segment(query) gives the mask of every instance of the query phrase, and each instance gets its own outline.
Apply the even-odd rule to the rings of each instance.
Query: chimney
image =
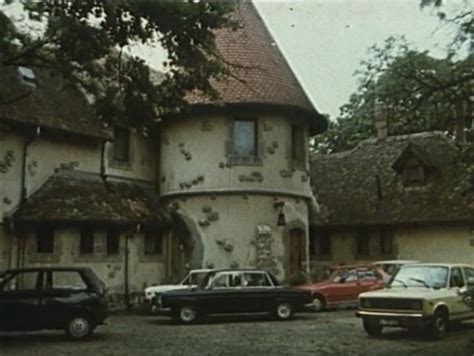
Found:
[[[387,116],[385,108],[385,106],[382,101],[376,99],[374,106],[375,126],[377,134],[377,139],[379,140],[383,140],[387,138],[388,134],[388,129]]]

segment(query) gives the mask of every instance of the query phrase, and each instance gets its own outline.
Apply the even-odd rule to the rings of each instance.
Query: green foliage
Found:
[[[382,47],[373,46],[369,52],[369,59],[361,63],[361,67],[356,74],[359,81],[358,91],[352,95],[349,102],[341,107],[340,117],[330,124],[328,131],[315,139],[314,150],[319,153],[328,153],[342,151],[352,148],[363,139],[375,136],[375,107],[376,101],[383,103],[384,113],[388,120],[389,135],[396,135],[435,130],[447,131],[452,133],[456,124],[461,124],[460,120],[465,120],[466,125],[470,124],[472,108],[472,98],[474,86],[474,54],[462,59],[456,59],[452,56],[442,59],[433,58],[426,52],[420,52],[410,47],[405,40],[389,37]]]
[[[229,17],[234,6],[233,2],[184,1],[180,2],[162,1],[115,0],[57,1],[36,1],[22,0],[30,20],[41,21],[47,25],[44,33],[21,33],[0,8],[0,63],[7,67],[20,65],[43,68],[51,68],[58,71],[74,84],[82,87],[96,98],[98,111],[103,120],[132,120],[131,124],[139,127],[148,125],[162,113],[181,109],[185,103],[183,99],[186,93],[196,90],[212,98],[219,96],[209,83],[230,73],[223,64],[215,45],[215,30],[236,25]],[[166,50],[168,57],[165,65],[168,70],[159,83],[151,79],[149,69],[143,60],[123,55],[123,48],[137,42],[149,45],[158,43]]]

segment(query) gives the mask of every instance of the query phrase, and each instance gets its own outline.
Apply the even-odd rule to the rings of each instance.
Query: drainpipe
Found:
[[[41,132],[41,128],[37,125],[35,135],[30,137],[25,140],[23,147],[22,171],[21,176],[21,189],[20,204],[19,208],[23,207],[26,201],[27,197],[28,190],[26,184],[26,171],[27,165],[28,149],[31,144],[40,136]],[[19,268],[22,266],[22,262],[24,262],[25,246],[25,237],[22,232],[21,238],[18,244],[17,249],[17,256],[16,260],[17,268]]]
[[[129,246],[128,248],[129,242],[129,234],[128,231],[125,235],[124,257],[124,293],[125,305],[127,309],[130,309],[130,305],[129,286]]]
[[[101,151],[100,170],[100,175],[101,177],[105,184],[106,178],[106,174],[105,155],[105,149],[106,145],[109,140],[104,139],[101,144]]]
[[[129,240],[132,234],[132,230],[130,232],[125,234],[124,258],[124,295],[126,308],[129,310],[131,309],[130,295],[129,276],[129,253],[130,255],[129,246]],[[138,233],[141,231],[141,225],[137,223],[136,227],[135,232]]]

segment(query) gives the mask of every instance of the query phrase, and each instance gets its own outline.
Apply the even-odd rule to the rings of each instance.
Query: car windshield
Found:
[[[404,288],[413,287],[440,288],[446,287],[448,279],[448,268],[443,266],[404,266],[399,270],[390,283],[390,287],[406,287]]]
[[[196,272],[190,274],[189,283],[191,285],[201,285],[209,272]]]

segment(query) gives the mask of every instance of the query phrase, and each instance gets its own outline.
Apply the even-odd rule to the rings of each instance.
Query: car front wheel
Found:
[[[448,326],[448,317],[447,313],[441,310],[439,310],[434,313],[432,324],[431,322],[430,326],[429,331],[430,336],[434,339],[439,339],[445,336],[447,332]]]
[[[75,316],[69,321],[65,329],[67,336],[75,340],[81,340],[86,338],[90,336],[93,332],[94,328],[92,324],[88,318],[83,316]]]
[[[363,326],[368,335],[373,337],[377,337],[381,335],[383,330],[383,327],[378,320],[363,319]]]
[[[196,308],[192,306],[184,306],[180,308],[179,309],[177,313],[177,317],[180,322],[189,324],[190,323],[195,322],[198,316]]]
[[[275,312],[276,317],[280,320],[287,320],[291,318],[293,314],[293,309],[291,304],[287,303],[281,303],[277,305]]]

